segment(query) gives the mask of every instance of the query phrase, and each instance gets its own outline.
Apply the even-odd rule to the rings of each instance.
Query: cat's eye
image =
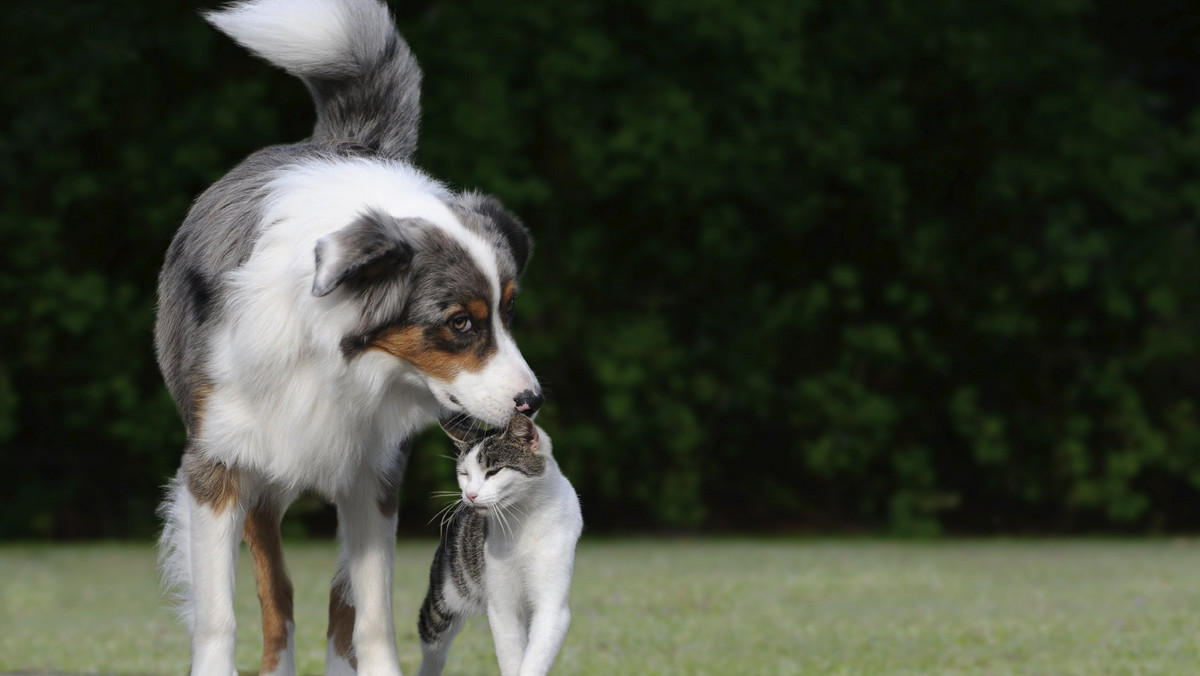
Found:
[[[485,474],[485,478],[489,478],[495,475],[500,472],[502,468],[495,468],[488,470]]]
[[[460,333],[465,333],[471,330],[472,324],[470,317],[465,314],[460,314],[450,319],[449,324],[452,329]]]

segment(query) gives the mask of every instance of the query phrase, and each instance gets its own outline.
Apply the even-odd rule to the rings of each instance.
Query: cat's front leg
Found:
[[[564,641],[570,624],[569,593],[574,564],[574,538],[565,539],[546,542],[541,553],[527,570],[527,581],[531,611],[527,641],[518,676],[543,676],[548,673]]]
[[[487,619],[490,627],[500,671],[502,676],[517,676],[520,672],[527,640],[526,619],[522,610],[523,604],[515,591],[519,589],[519,585],[509,584],[505,586],[495,585],[489,578]]]
[[[518,676],[543,676],[548,673],[565,639],[570,623],[570,611],[564,598],[560,604],[536,603],[532,614],[525,651],[517,672]]]

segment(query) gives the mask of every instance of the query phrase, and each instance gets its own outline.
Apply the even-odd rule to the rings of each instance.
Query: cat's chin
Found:
[[[489,507],[481,505],[474,506],[475,513],[480,516],[488,516],[490,512]]]

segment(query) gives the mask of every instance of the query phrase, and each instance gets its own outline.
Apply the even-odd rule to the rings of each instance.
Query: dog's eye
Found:
[[[472,326],[471,318],[464,314],[462,315],[458,315],[451,319],[449,323],[451,328],[456,331],[461,333],[465,333],[471,330]]]
[[[508,301],[505,307],[505,313],[510,319],[513,315],[515,310],[515,295],[508,300]]]

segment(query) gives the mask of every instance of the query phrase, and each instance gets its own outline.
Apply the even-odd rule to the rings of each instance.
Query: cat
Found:
[[[547,674],[562,644],[570,621],[568,601],[576,545],[583,527],[579,498],[553,459],[548,435],[523,414],[515,414],[502,432],[487,434],[461,426],[442,425],[458,448],[457,468],[461,499],[449,519],[431,567],[429,588],[417,621],[422,647],[422,661],[418,676],[435,676],[443,670],[450,646],[469,616],[487,615],[502,676],[527,676]]]

